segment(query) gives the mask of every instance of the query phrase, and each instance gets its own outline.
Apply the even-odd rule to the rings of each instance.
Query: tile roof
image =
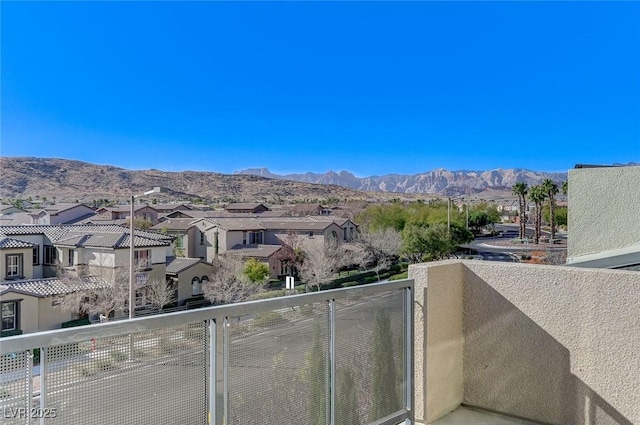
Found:
[[[12,238],[4,237],[0,239],[0,249],[26,248],[31,248],[36,246],[36,244],[29,242]]]
[[[225,254],[237,256],[251,257],[262,258],[268,258],[283,247],[280,245],[262,245],[257,244],[243,245],[239,244],[234,246],[229,250],[226,251]]]
[[[254,209],[259,207],[263,207],[269,209],[267,206],[261,203],[230,203],[232,204],[228,204],[225,208],[227,210],[237,210]]]
[[[150,228],[152,230],[157,231],[161,231],[162,229],[173,230],[186,230],[193,226],[195,219],[191,218],[169,218],[165,220]]]
[[[55,244],[80,247],[128,248],[130,237],[128,228],[116,225],[35,225],[31,226],[0,226],[0,236],[44,234]],[[170,235],[135,229],[135,245],[139,247],[168,246],[174,238]]]
[[[201,263],[208,264],[199,258],[170,257],[167,258],[166,273],[169,274],[178,274],[187,269],[197,264]]]
[[[228,230],[266,230],[262,223],[258,219],[252,218],[206,218],[205,221],[210,223],[213,225],[217,225],[223,229]]]
[[[54,277],[55,278],[34,279],[15,281],[8,281],[0,282],[0,296],[7,292],[14,292],[39,297],[41,298],[53,295],[59,295],[73,292],[84,289],[106,287],[108,283],[93,277],[84,278],[78,281],[68,282],[60,278]]]

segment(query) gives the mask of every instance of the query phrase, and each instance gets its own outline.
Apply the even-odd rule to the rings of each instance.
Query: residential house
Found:
[[[130,237],[129,230],[120,226],[62,225],[33,225],[31,226],[0,226],[0,284],[4,287],[3,291],[14,294],[17,286],[21,288],[47,287],[48,277],[56,277],[60,267],[80,281],[86,278],[93,278],[97,282],[105,282],[110,285],[117,279],[127,278],[130,261]],[[172,236],[136,230],[135,235],[135,251],[134,256],[136,267],[135,273],[137,284],[143,284],[151,280],[165,281],[166,270],[167,248],[171,245]],[[59,326],[60,322],[44,324],[42,317],[38,323],[47,329]],[[21,315],[35,314],[31,309],[22,308],[17,312]],[[56,320],[62,316],[49,314],[45,316]],[[31,295],[38,297],[45,296],[38,290]],[[27,286],[23,282],[32,282]]]
[[[87,219],[95,215],[96,211],[92,208],[82,203],[55,203],[57,204],[49,205],[41,209],[29,210],[32,217],[32,224],[43,225],[73,224]]]
[[[122,224],[128,220],[130,215],[130,205],[117,205],[119,206],[107,207],[103,207],[96,210],[96,217],[92,218],[96,222],[100,220],[112,221],[116,224]],[[134,217],[137,219],[145,220],[149,222],[153,225],[157,224],[159,212],[154,208],[148,205],[139,205],[134,207]]]
[[[318,215],[329,215],[333,212],[331,208],[325,207],[320,204],[295,204],[288,207],[289,215],[293,217],[320,216]]]
[[[226,211],[234,213],[260,213],[271,210],[268,207],[261,203],[230,203],[225,208]]]
[[[212,264],[204,261],[198,258],[182,258],[172,257],[167,260],[166,274],[168,283],[169,281],[175,290],[175,296],[179,306],[185,306],[188,308],[197,305],[205,304],[208,302],[198,302],[198,300],[204,293],[204,288],[214,270]],[[190,300],[193,298],[197,300]]]
[[[30,279],[7,282],[0,282],[0,305],[2,320],[2,336],[6,336],[56,329],[63,323],[77,318],[75,313],[65,311],[57,307],[58,297],[75,290],[91,287],[100,287],[106,283],[93,278],[86,278],[78,282],[71,288],[68,283],[54,277],[41,279]]]

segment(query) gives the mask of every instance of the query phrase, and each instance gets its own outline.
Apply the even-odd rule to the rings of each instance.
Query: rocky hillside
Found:
[[[335,172],[331,171],[323,174],[308,173],[302,174],[275,175],[265,168],[258,169],[249,169],[235,172],[236,175],[253,175],[276,179],[282,179],[309,183],[332,184],[363,191],[411,193],[411,194],[424,193],[451,195],[462,195],[468,193],[476,193],[488,190],[509,190],[517,182],[524,182],[530,185],[535,185],[548,178],[559,183],[566,181],[567,173],[557,173],[539,172],[522,169],[499,169],[487,171],[451,171],[440,169],[413,175],[392,174],[359,178],[346,171]]]
[[[158,200],[189,200],[201,198],[209,202],[268,202],[272,203],[321,200],[336,198],[340,200],[387,200],[399,194],[367,193],[335,185],[305,183],[288,180],[277,180],[251,175],[228,175],[210,172],[185,171],[181,172],[167,172],[153,169],[149,170],[133,171],[111,166],[97,165],[74,160],[26,157],[0,157],[0,199],[5,200],[19,198],[25,199],[46,197],[50,200],[74,202],[75,201],[88,202],[95,199],[126,200],[133,194],[141,193],[157,186],[168,188],[167,193],[158,196]]]

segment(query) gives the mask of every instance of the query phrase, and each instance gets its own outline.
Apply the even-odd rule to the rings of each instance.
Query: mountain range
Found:
[[[517,182],[524,182],[530,185],[537,184],[548,178],[560,183],[566,179],[567,173],[540,172],[522,169],[500,169],[485,171],[453,171],[438,169],[417,174],[390,174],[379,176],[357,177],[348,171],[278,175],[270,172],[267,168],[248,169],[229,174],[194,171],[171,172],[158,170],[129,170],[108,165],[99,165],[67,159],[26,157],[0,157],[0,196],[5,202],[10,199],[47,197],[59,201],[77,201],[87,202],[95,199],[126,200],[133,194],[141,193],[159,185],[168,189],[158,198],[168,200],[190,200],[201,198],[209,202],[321,202],[325,199],[383,201],[393,199],[413,199],[437,195],[452,196],[485,192],[511,192],[511,187]]]
[[[331,171],[321,174],[312,173],[279,175],[271,173],[267,168],[253,168],[234,172],[238,175],[251,175],[275,179],[282,179],[308,183],[325,184],[331,184],[361,191],[378,192],[392,192],[410,194],[426,193],[451,196],[482,192],[488,190],[509,190],[517,182],[524,182],[531,186],[538,184],[548,178],[560,184],[567,179],[567,173],[551,172],[540,172],[523,169],[499,169],[484,171],[450,171],[442,168],[417,174],[388,174],[380,176],[358,177],[347,171],[335,172]]]

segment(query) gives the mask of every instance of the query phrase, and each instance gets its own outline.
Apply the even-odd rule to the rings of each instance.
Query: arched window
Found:
[[[202,288],[200,279],[198,277],[194,277],[192,280],[192,296],[200,295],[202,292]]]

